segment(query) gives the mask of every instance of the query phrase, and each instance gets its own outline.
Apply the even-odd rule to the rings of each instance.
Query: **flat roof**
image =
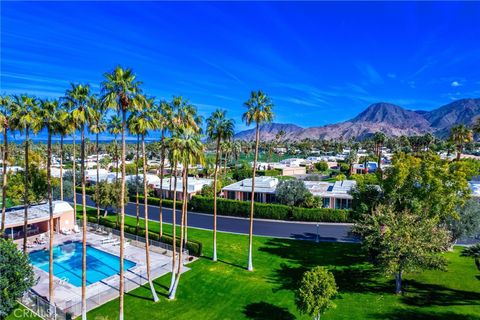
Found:
[[[30,224],[45,221],[49,219],[49,205],[47,204],[38,205],[32,206],[28,208],[28,223]],[[7,228],[19,226],[23,225],[24,221],[24,208],[11,210],[6,212],[6,226]],[[58,217],[65,213],[69,211],[73,211],[73,207],[67,202],[63,201],[53,201],[53,211],[54,217]]]
[[[480,198],[480,181],[469,181],[468,183],[470,188],[472,192],[472,196],[475,197]]]

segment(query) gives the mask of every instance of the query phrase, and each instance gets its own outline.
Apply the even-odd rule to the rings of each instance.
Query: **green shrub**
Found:
[[[148,200],[148,204],[150,205],[159,206],[160,202],[160,199],[155,197],[149,197]],[[162,202],[162,206],[164,207],[173,208],[173,200],[169,199],[163,199]],[[182,206],[182,202],[177,200],[176,203],[176,208],[181,210]],[[144,204],[144,196],[139,195],[139,200],[140,204]],[[131,202],[136,202],[136,198],[134,195],[129,197]]]
[[[281,171],[276,169],[272,169],[270,170],[261,170],[257,171],[257,175],[260,176],[277,176],[281,175]]]
[[[350,215],[348,210],[341,210],[325,208],[303,208],[277,204],[259,203],[255,203],[255,218],[282,220],[307,221],[324,222],[350,222]],[[250,201],[245,201],[233,200],[218,198],[217,205],[218,214],[228,216],[249,217],[250,213]],[[189,210],[206,213],[213,213],[213,198],[209,198],[196,195],[189,202]]]
[[[350,210],[344,210],[325,208],[310,208],[292,207],[292,219],[296,221],[301,221],[324,222],[351,222],[350,214]]]

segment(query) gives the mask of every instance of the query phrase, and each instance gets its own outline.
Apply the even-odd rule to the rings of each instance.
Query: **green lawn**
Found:
[[[248,236],[218,233],[219,263],[211,262],[211,231],[189,229],[189,237],[204,242],[204,256],[188,266],[192,269],[182,276],[176,300],[171,302],[166,299],[170,275],[155,280],[155,286],[162,300],[155,304],[150,300],[149,290],[143,286],[127,294],[125,300],[125,319],[232,319],[309,319],[297,312],[294,303],[294,291],[302,272],[316,265],[326,266],[334,273],[339,289],[339,295],[336,299],[337,308],[326,313],[322,319],[480,319],[480,274],[476,269],[472,259],[460,256],[460,247],[447,254],[449,263],[447,272],[431,271],[406,276],[405,295],[393,295],[394,285],[391,279],[378,274],[365,259],[358,245],[333,243],[317,243],[265,237],[254,237],[254,272],[246,271]],[[89,312],[89,319],[117,319],[118,301],[113,301]],[[126,224],[135,224],[135,218],[126,217]],[[150,223],[151,230],[158,230],[158,223]],[[165,231],[170,234],[171,226],[165,225]]]

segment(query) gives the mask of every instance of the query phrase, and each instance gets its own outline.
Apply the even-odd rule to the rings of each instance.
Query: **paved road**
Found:
[[[317,223],[293,222],[255,219],[254,224],[254,235],[278,237],[315,241],[317,238]],[[318,223],[318,229],[319,241],[332,242],[358,242],[360,241],[350,234],[351,224],[342,224]],[[249,230],[249,220],[245,218],[241,218],[224,216],[217,216],[217,230],[234,233],[244,234],[248,234]],[[192,227],[211,230],[213,223],[213,216],[209,214],[198,213],[189,211],[188,216],[188,225]],[[159,210],[158,206],[149,205],[149,218],[155,221],[159,221]],[[167,223],[172,223],[172,209],[168,208],[163,208],[163,221]],[[136,208],[135,203],[129,202],[126,207],[125,215],[136,216]],[[87,205],[91,206],[95,206],[94,202],[87,195]],[[180,222],[180,214],[177,209],[176,221]],[[143,205],[140,205],[140,214],[143,218]],[[81,195],[77,194],[77,201],[81,204]]]
[[[283,221],[255,219],[254,226],[254,235],[267,236],[316,241],[317,239],[317,223]],[[318,237],[319,241],[328,242],[345,242],[358,243],[359,239],[350,234],[352,224],[318,223]],[[248,234],[249,222],[248,218],[243,218],[223,216],[217,216],[217,229],[220,231],[243,234]],[[209,214],[198,213],[189,211],[188,216],[188,225],[192,227],[211,230],[213,223],[213,216]],[[159,221],[159,210],[158,206],[149,205],[149,218],[155,221]],[[461,239],[456,243],[459,245],[470,245],[480,242],[480,237],[474,238]],[[172,210],[169,208],[163,208],[163,221],[166,223],[172,223]],[[135,203],[129,202],[126,207],[125,215],[136,216],[136,208]],[[88,195],[86,203],[90,206],[96,206]],[[177,209],[176,221],[179,223],[181,217]],[[143,217],[143,206],[141,203],[140,208],[140,216]],[[77,201],[81,204],[81,195],[77,194]]]

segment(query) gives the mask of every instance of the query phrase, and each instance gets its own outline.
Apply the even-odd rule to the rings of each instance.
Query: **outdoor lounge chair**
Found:
[[[73,228],[74,233],[80,233],[80,229],[79,229],[78,225],[75,224]]]

